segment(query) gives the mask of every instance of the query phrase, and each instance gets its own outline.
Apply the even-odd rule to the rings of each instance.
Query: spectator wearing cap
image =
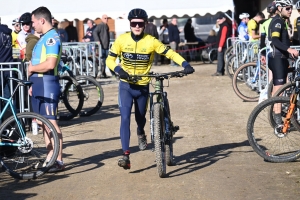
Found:
[[[147,21],[149,22],[147,23],[145,28],[144,33],[146,33],[150,35],[151,35],[157,39],[159,39],[158,35],[157,26],[152,22],[154,21],[153,18],[151,18]],[[154,66],[157,66],[158,64],[158,54],[154,52]]]
[[[21,31],[21,27],[19,22],[19,18],[17,18],[13,20],[12,24],[14,28],[14,31],[12,31],[12,48],[19,48],[17,41],[17,37],[19,32]]]
[[[220,27],[217,35],[217,39],[218,55],[217,59],[218,61],[217,65],[217,69],[216,73],[212,74],[212,76],[223,76],[225,71],[224,69],[225,69],[224,55],[226,48],[226,43],[227,39],[230,35],[230,29],[228,24],[226,20],[226,17],[224,13],[221,13],[218,17],[218,23]]]
[[[243,41],[247,41],[249,40],[249,36],[248,31],[247,24],[249,20],[249,16],[251,16],[247,13],[243,13],[239,15],[239,17],[241,20],[240,25],[238,27],[238,35],[239,39]]]
[[[20,17],[19,22],[22,26],[22,30],[19,33],[17,37],[17,41],[19,46],[20,52],[20,58],[23,59],[25,58],[26,48],[26,44],[27,44],[26,40],[25,40],[28,35],[31,34],[32,23],[31,22],[31,13],[27,12],[28,13],[25,13]]]
[[[258,12],[255,17],[249,20],[247,26],[248,24],[248,31],[249,37],[249,41],[256,41],[260,39],[259,28],[259,23],[263,20],[265,19],[265,15],[261,12]]]

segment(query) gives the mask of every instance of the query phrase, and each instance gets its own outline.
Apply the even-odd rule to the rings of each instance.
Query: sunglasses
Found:
[[[30,26],[31,25],[30,21],[29,23],[22,23],[22,27],[24,25]]]
[[[145,26],[145,22],[130,22],[130,26],[132,27],[136,27],[138,24],[138,27],[144,27]]]
[[[289,11],[293,8],[291,7],[285,7],[286,12],[287,11]]]

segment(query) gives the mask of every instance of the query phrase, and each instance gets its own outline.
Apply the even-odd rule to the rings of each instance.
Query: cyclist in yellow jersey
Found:
[[[145,118],[147,107],[147,103],[149,91],[149,78],[144,78],[136,83],[128,82],[129,75],[144,74],[148,74],[150,71],[155,52],[159,54],[163,55],[181,65],[185,73],[189,74],[194,72],[194,70],[185,59],[184,59],[177,53],[171,49],[170,49],[153,36],[144,33],[144,28],[148,18],[147,13],[142,9],[137,8],[129,11],[128,19],[130,22],[131,32],[120,35],[113,44],[110,50],[109,55],[106,61],[106,65],[117,74],[120,76],[119,91],[119,108],[121,116],[121,120],[120,133],[123,155],[118,161],[118,165],[126,169],[130,169],[130,163],[129,156],[130,152],[129,148],[130,134],[130,121],[131,109],[134,102],[135,110],[135,117],[137,125],[137,132],[140,151],[146,149],[147,143],[144,127],[147,119]],[[120,65],[116,66],[115,59],[119,56],[121,57],[121,61]]]
[[[300,35],[299,37],[300,33],[300,17],[297,17],[294,21],[294,25],[293,29],[294,27],[293,41],[293,45],[300,45]],[[300,14],[300,2],[299,0],[296,4],[296,8],[299,14]]]
[[[248,27],[249,41],[256,41],[260,38],[259,31],[259,24],[263,19],[264,21],[265,17],[263,13],[262,12],[258,12],[255,17],[249,20],[247,25]]]

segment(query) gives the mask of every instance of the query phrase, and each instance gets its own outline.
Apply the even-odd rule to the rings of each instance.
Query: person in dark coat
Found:
[[[110,39],[109,28],[107,24],[108,20],[108,19],[107,15],[103,15],[101,19],[101,23],[97,25],[93,32],[94,41],[101,45],[102,54],[101,59],[101,67],[100,71],[101,71],[100,77],[106,77],[105,69],[106,67],[105,62],[106,64],[106,59],[108,55],[109,49]],[[112,71],[111,72],[114,76],[114,72]]]
[[[177,20],[176,18],[172,18],[171,23],[172,24],[169,24],[168,28],[169,36],[169,40],[171,49],[175,51],[178,50],[178,46],[180,42],[180,37],[179,35],[182,30],[179,30],[177,26]],[[173,66],[178,67],[179,65],[172,60],[171,61],[171,66]]]
[[[151,35],[157,39],[159,39],[157,28],[157,26],[153,24],[153,20],[154,21],[151,17],[148,21],[148,22],[145,28],[144,33],[146,33],[150,35]],[[158,64],[158,55],[157,53],[153,53],[155,54],[154,57],[154,66],[157,66]]]
[[[68,42],[78,42],[78,35],[76,27],[74,27],[72,23],[68,23],[70,24],[65,28],[66,33],[67,31],[68,38]]]
[[[7,62],[13,62],[12,49],[12,34],[11,36],[12,30],[6,25],[0,24],[0,63]],[[0,94],[4,96],[4,98],[8,98],[10,97],[9,80],[7,79],[9,76],[9,72],[7,71],[5,72],[3,72],[3,80],[0,80],[0,90],[3,82],[3,90],[5,90]],[[2,66],[3,68],[8,66]]]
[[[212,74],[212,76],[223,76],[225,71],[224,52],[225,54],[226,48],[226,43],[227,39],[230,35],[231,32],[228,24],[226,20],[226,17],[224,13],[221,13],[218,18],[218,22],[220,26],[220,28],[218,32],[217,39],[218,55],[217,59],[218,61],[217,65],[217,69],[216,73]]]

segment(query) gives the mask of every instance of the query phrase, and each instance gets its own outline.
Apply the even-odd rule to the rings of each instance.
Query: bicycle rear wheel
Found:
[[[295,126],[299,126],[297,121],[298,109],[300,109],[300,104],[298,103],[296,108],[292,116],[290,128],[286,134],[280,132],[278,128],[275,124],[271,124],[275,122],[270,122],[270,119],[273,119],[273,109],[274,105],[281,105],[282,109],[281,114],[283,118],[285,117],[290,104],[290,99],[286,97],[274,97],[264,101],[256,106],[252,112],[248,120],[247,127],[247,134],[249,142],[255,152],[266,160],[272,162],[287,162],[296,160],[300,155],[300,132],[296,131]]]
[[[64,86],[60,96],[60,101],[63,101],[58,104],[58,119],[61,120],[68,120],[72,119],[78,115],[82,108],[83,107],[84,99],[83,91],[81,85],[73,78],[69,76],[61,76],[60,78],[61,82]]]
[[[0,128],[0,141],[12,145],[17,144],[21,145],[17,147],[7,146],[0,146],[0,164],[5,171],[14,178],[26,180],[29,179],[35,179],[43,175],[53,165],[57,158],[59,151],[59,140],[56,129],[49,120],[38,114],[28,112],[16,114],[21,126],[18,126],[14,117],[12,116],[3,122]],[[32,120],[37,120],[39,126],[37,135],[33,135],[32,127],[31,124]],[[46,147],[45,140],[45,134],[47,138],[51,138],[51,144]],[[50,150],[49,148],[53,148],[51,152],[52,156],[47,157]],[[25,137],[22,137],[21,132],[25,132]],[[49,134],[42,132],[47,129]]]
[[[154,141],[154,146],[156,159],[156,163],[159,177],[163,178],[166,174],[166,166],[165,151],[165,147],[164,136],[163,138],[165,128],[164,126],[164,122],[163,111],[161,105],[162,104],[157,103],[153,105],[153,121]]]
[[[93,77],[87,76],[76,76],[76,79],[81,86],[83,90],[84,99],[84,103],[82,109],[80,113],[80,116],[89,116],[96,113],[101,107],[103,103],[104,99],[104,93],[102,88],[99,82],[96,81]]]
[[[259,100],[260,90],[259,92],[259,87],[258,74],[256,74],[257,67],[255,62],[252,63],[248,63],[241,66],[236,70],[233,77],[232,82],[233,89],[237,96],[245,101],[254,102]],[[264,66],[261,66],[260,72],[261,76],[261,89],[263,89],[266,87],[267,83],[266,70]]]

